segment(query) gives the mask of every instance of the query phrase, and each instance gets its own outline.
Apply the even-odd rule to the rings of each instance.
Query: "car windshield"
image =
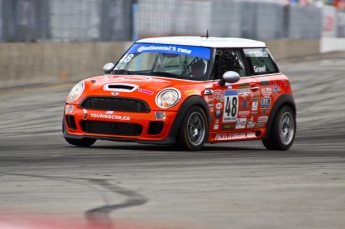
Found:
[[[206,79],[210,64],[211,49],[203,47],[161,44],[157,44],[137,43],[132,46],[124,55],[115,66],[114,72],[117,73],[121,72],[129,74],[151,75],[182,79],[187,79],[191,80],[202,81]]]

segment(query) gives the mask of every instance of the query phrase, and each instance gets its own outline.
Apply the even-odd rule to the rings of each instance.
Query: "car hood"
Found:
[[[99,76],[82,80],[85,84],[85,88],[83,93],[81,97],[75,103],[81,102],[84,98],[88,97],[99,96],[114,96],[130,98],[141,99],[146,101],[149,103],[155,104],[155,98],[157,94],[161,91],[166,88],[175,88],[179,90],[183,99],[186,97],[186,90],[193,90],[188,92],[192,94],[200,94],[200,90],[192,91],[197,87],[202,87],[203,81],[195,81],[189,80],[175,79],[164,77],[149,76],[137,75],[105,75],[103,76]],[[187,93],[189,97],[190,94]]]
[[[100,95],[109,95],[109,91],[113,91],[122,92],[133,92],[137,91],[141,92],[143,91],[139,89],[143,89],[148,90],[155,94],[165,88],[172,87],[177,87],[187,85],[192,85],[196,83],[201,83],[200,81],[196,81],[177,79],[170,78],[164,77],[148,76],[138,75],[105,75],[101,76],[90,78],[84,81],[86,85],[86,90],[89,95],[95,94]]]

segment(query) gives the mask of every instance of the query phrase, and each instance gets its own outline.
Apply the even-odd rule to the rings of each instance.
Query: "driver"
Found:
[[[201,59],[199,59],[199,60],[191,65],[191,76],[196,77],[200,77],[204,75],[205,71],[205,66],[206,66],[203,60]]]

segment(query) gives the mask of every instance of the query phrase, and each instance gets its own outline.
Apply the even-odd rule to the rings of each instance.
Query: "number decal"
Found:
[[[227,90],[225,91],[224,92],[224,99],[225,103],[224,108],[223,122],[235,122],[237,121],[238,105],[238,91],[236,90]]]
[[[127,63],[133,58],[134,54],[127,54],[124,56],[123,57],[120,61],[120,62],[124,62]]]

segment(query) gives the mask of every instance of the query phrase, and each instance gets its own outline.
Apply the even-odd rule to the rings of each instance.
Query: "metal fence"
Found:
[[[70,42],[77,41],[120,41],[131,40],[132,30],[132,1],[126,0],[0,0],[0,32],[0,41],[5,42],[54,41]]]
[[[49,42],[53,41],[63,42],[86,41],[128,41],[146,37],[176,35],[205,35],[208,29],[210,36],[230,36],[266,40],[288,38],[292,39],[330,37],[345,37],[345,12],[336,11],[336,8],[309,6],[305,7],[298,5],[287,5],[285,0],[266,1],[250,0],[0,0],[0,42]],[[333,23],[330,29],[329,23]]]

